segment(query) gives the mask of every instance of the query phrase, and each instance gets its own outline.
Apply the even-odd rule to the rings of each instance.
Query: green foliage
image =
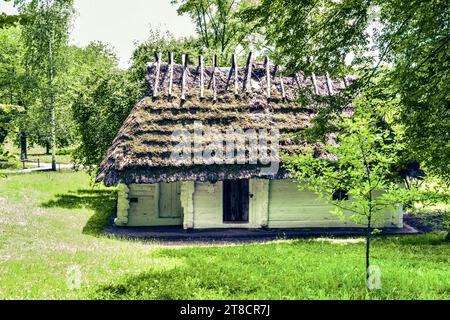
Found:
[[[55,97],[56,113],[56,127],[57,145],[62,146],[76,145],[79,141],[80,134],[77,130],[76,123],[72,115],[72,105],[79,92],[86,90],[85,86],[87,77],[92,73],[102,70],[108,70],[114,68],[117,64],[117,58],[109,47],[99,42],[93,42],[84,48],[80,48],[73,46],[66,47],[64,51],[65,67],[64,72],[60,73],[55,79],[55,86],[57,94]]]
[[[28,15],[24,14],[7,15],[6,13],[1,13],[0,11],[0,29],[4,29],[8,28],[26,24],[29,20],[30,18]],[[9,2],[14,2],[15,6],[16,5],[20,3],[23,3],[23,0],[4,0],[2,1]]]
[[[20,29],[12,27],[4,30],[0,30],[0,103],[15,105],[20,105],[24,112],[18,113],[14,113],[11,120],[15,127],[23,131],[26,127],[28,132],[34,134],[32,123],[38,123],[41,125],[46,122],[36,116],[43,112],[38,113],[34,116],[28,117],[28,108],[38,102],[38,96],[36,79],[28,72],[24,62],[25,48],[22,39],[22,33]],[[20,135],[16,135],[17,142]]]
[[[17,28],[9,28],[4,30],[0,30],[0,102],[11,104],[19,104],[18,102],[22,100],[23,92],[22,88],[25,75],[24,69],[22,64],[24,49],[20,39],[20,30]]]
[[[63,54],[68,42],[70,21],[73,13],[73,4],[71,0],[47,0],[43,1],[34,0],[23,4],[20,8],[20,12],[27,14],[31,17],[29,22],[24,26],[22,35],[25,46],[25,64],[27,72],[34,77],[38,86],[38,90],[40,97],[41,108],[36,108],[33,112],[36,117],[39,113],[40,117],[48,120],[42,123],[48,124],[50,133],[46,141],[51,143],[53,156],[52,163],[52,168],[56,170],[55,159],[57,136],[57,109],[55,102],[58,93],[55,79],[59,73],[63,71],[65,67]]]
[[[155,52],[166,54],[173,51],[175,63],[181,63],[181,54],[187,54],[191,59],[199,54],[197,41],[191,38],[177,39],[168,32],[164,32],[159,29],[150,29],[150,34],[148,40],[137,45],[132,57],[132,63],[128,71],[118,71],[116,59],[106,47],[102,50],[92,50],[93,64],[86,63],[87,68],[77,85],[69,97],[72,110],[71,114],[75,122],[75,131],[80,143],[74,152],[74,157],[77,163],[92,167],[99,165],[131,109],[140,97],[147,93],[148,85],[146,80],[147,64],[154,59]],[[79,67],[74,69],[79,75]],[[101,49],[97,43],[97,49]]]
[[[22,2],[20,10],[29,13],[33,18],[32,22],[25,27],[22,32],[16,28],[0,31],[0,41],[2,45],[0,51],[0,80],[2,84],[0,91],[0,102],[20,104],[25,107],[25,112],[14,119],[15,125],[22,131],[26,132],[28,141],[44,146],[52,141],[52,130],[55,134],[56,144],[59,148],[78,143],[78,134],[75,123],[72,118],[71,105],[78,92],[84,91],[83,85],[87,76],[96,70],[103,69],[110,69],[116,66],[118,60],[108,47],[100,43],[92,43],[85,48],[80,48],[73,46],[67,46],[68,26],[72,12],[70,1],[40,2]],[[53,108],[55,120],[51,121]],[[14,141],[19,142],[19,134]]]
[[[409,156],[420,162],[429,174],[438,176],[450,182],[450,146],[448,142],[448,134],[450,130],[449,85],[449,26],[448,22],[449,2],[440,0],[424,1],[378,0],[374,1],[360,0],[326,1],[303,0],[299,1],[277,0],[263,0],[255,7],[245,11],[242,15],[246,21],[254,22],[265,36],[267,45],[274,47],[274,55],[280,63],[287,66],[289,71],[326,72],[338,77],[348,73],[358,74],[359,79],[352,89],[355,97],[363,91],[382,93],[386,102],[390,104],[393,120],[402,126]],[[345,63],[349,53],[355,57],[350,65]],[[331,113],[335,112],[335,108],[328,108]],[[322,120],[327,117],[324,110]]]
[[[244,63],[246,56],[241,54],[260,44],[253,28],[253,24],[248,23],[241,19],[240,14],[243,10],[253,6],[253,1],[247,0],[172,0],[172,4],[178,5],[178,12],[180,15],[185,14],[189,15],[196,26],[198,37],[198,48],[200,53],[209,58],[217,54],[217,63],[221,66],[229,66],[231,62],[231,55],[236,52],[240,63]]]
[[[355,116],[343,119],[339,126],[340,131],[335,138],[337,145],[324,145],[326,152],[336,158],[336,162],[315,157],[313,150],[306,150],[305,154],[291,156],[287,157],[288,163],[287,168],[293,172],[300,185],[304,186],[316,192],[320,196],[336,206],[336,211],[340,216],[344,216],[344,212],[350,212],[350,217],[354,222],[367,224],[369,228],[381,215],[385,209],[394,209],[394,207],[403,203],[404,197],[395,168],[398,159],[398,154],[402,147],[395,139],[391,130],[382,124],[377,116],[371,113],[369,108],[357,109]],[[333,195],[340,190],[345,191],[351,200],[335,199]]]
[[[348,111],[348,107],[351,102],[352,96],[350,90],[345,90],[343,94],[326,96],[318,95],[312,90],[309,88],[302,88],[298,90],[298,104],[305,106],[314,107],[315,115],[311,120],[312,125],[305,129],[294,134],[297,137],[303,142],[304,141],[312,143],[319,141],[325,143],[328,138],[328,135],[336,132],[341,121],[343,114]]]
[[[379,1],[380,9],[379,17],[382,27],[377,38],[378,47],[386,52],[385,61],[393,65],[380,84],[392,88],[393,93],[399,97],[396,120],[405,128],[405,140],[413,157],[421,162],[429,174],[441,177],[445,181],[450,182],[450,144],[447,136],[450,131],[450,110],[449,106],[450,78],[448,70],[450,65],[449,28],[449,2],[440,0],[426,1],[412,1],[407,3],[400,1],[391,0],[387,1]]]
[[[20,11],[31,16],[31,20],[23,29],[23,35],[26,51],[26,64],[35,75],[46,79],[51,76],[56,76],[60,69],[64,69],[64,56],[62,53],[68,41],[70,23],[73,12],[72,1],[68,0],[50,0],[40,1],[34,0],[21,6]]]
[[[1,169],[7,168],[11,166],[15,166],[17,161],[16,157],[8,152],[7,151],[4,146],[4,141],[7,135],[12,132],[16,132],[18,130],[14,125],[13,119],[24,110],[21,107],[13,105],[6,105],[0,104],[0,161],[6,161],[7,163],[0,164],[4,168],[0,168]]]
[[[425,229],[440,230],[447,230],[447,235],[446,240],[450,241],[450,186],[439,179],[429,178],[418,183],[416,181],[407,183],[414,192],[414,198],[410,200],[410,204],[408,207],[408,214],[420,218],[421,222],[425,224]]]
[[[10,132],[17,132],[17,128],[14,125],[13,120],[19,113],[23,112],[23,108],[13,105],[6,105],[0,104],[0,145],[4,144],[5,139]]]
[[[162,59],[166,59],[169,53],[173,51],[175,63],[181,63],[182,54],[187,54],[192,63],[197,63],[191,59],[196,59],[199,53],[198,42],[195,38],[188,38],[176,39],[170,32],[155,28],[149,30],[149,39],[141,43],[136,43],[136,47],[132,56],[132,63],[129,69],[128,68],[129,79],[138,85],[142,95],[145,94],[148,89],[146,78],[147,68],[147,64],[153,61],[155,53],[160,53],[164,55]]]
[[[191,58],[197,56],[198,52],[197,41],[191,38],[177,39],[171,34],[157,29],[150,29],[150,34],[148,40],[142,43],[138,43],[133,53],[131,67],[126,71],[120,71],[117,66],[117,59],[109,48],[99,43],[95,43],[82,50],[74,47],[70,49],[75,56],[79,56],[79,63],[70,68],[67,76],[69,90],[64,96],[71,109],[70,115],[75,122],[74,131],[78,139],[78,145],[74,152],[74,159],[78,163],[91,168],[98,166],[105,156],[108,149],[130,111],[139,98],[147,93],[148,85],[146,80],[147,64],[153,60],[155,52],[160,52],[165,55],[173,51],[176,64],[181,62],[181,54],[187,54]]]
[[[80,164],[87,166],[96,166],[102,161],[129,112],[138,99],[140,93],[136,84],[128,80],[125,72],[113,68],[104,70],[92,70],[88,75],[79,91],[75,92],[74,98],[71,106],[73,118],[76,124],[76,130],[81,142],[74,152],[74,159]]]
[[[21,131],[26,133],[29,144],[47,145],[51,143],[54,131],[56,144],[59,148],[77,144],[80,136],[75,122],[72,116],[72,104],[79,92],[85,91],[84,85],[88,76],[93,73],[116,68],[117,64],[117,58],[108,47],[100,43],[92,43],[83,49],[73,46],[67,46],[67,29],[71,11],[70,3],[54,2],[52,8],[41,7],[36,3],[27,3],[20,9],[26,12],[33,13],[34,17],[33,23],[26,26],[22,32],[17,28],[10,28],[6,30],[0,30],[0,98],[0,103],[15,104],[23,106],[25,112],[13,117],[14,125]],[[45,33],[50,33],[55,36],[51,48],[51,58],[43,52],[50,49],[45,38]],[[55,20],[53,25],[54,31],[48,30],[49,26],[43,24],[45,20],[50,18]],[[13,141],[19,143],[18,133]],[[54,121],[51,120],[54,112]]]
[[[330,71],[334,75],[344,75],[348,70],[343,62],[349,52],[367,44],[368,40],[364,33],[369,17],[369,11],[370,1],[360,0],[326,1],[304,0],[300,1],[278,0],[261,0],[257,7],[252,7],[244,11],[242,15],[245,21],[256,23],[256,27],[264,34],[267,45],[275,47],[274,58],[291,71],[321,72]]]
[[[26,24],[29,19],[30,18],[26,15],[22,14],[16,15],[8,15],[4,13],[0,13],[0,29],[4,29],[17,26],[17,25]]]
[[[395,210],[411,197],[414,190],[402,188],[396,166],[399,161],[399,153],[404,147],[378,113],[373,113],[380,102],[371,100],[361,97],[360,101],[355,101],[355,113],[350,117],[343,117],[337,127],[339,131],[335,139],[336,144],[325,144],[323,147],[330,156],[334,157],[335,161],[314,157],[314,150],[308,150],[303,154],[287,157],[287,167],[299,182],[299,185],[310,189],[335,206],[334,213],[344,219],[348,218],[359,224],[367,225],[366,242],[366,278],[369,278],[370,256],[370,246],[371,238],[380,231],[373,227],[385,214],[386,210]],[[342,198],[342,194],[348,195]]]
[[[3,157],[0,161],[0,170],[17,170],[19,167],[19,163],[21,163],[16,160],[18,159],[11,158],[13,159],[8,159],[8,161],[5,161],[4,156]],[[5,177],[1,172],[0,173],[0,177]],[[1,153],[0,155],[0,158],[2,157]],[[1,146],[0,148],[0,152],[1,152]]]

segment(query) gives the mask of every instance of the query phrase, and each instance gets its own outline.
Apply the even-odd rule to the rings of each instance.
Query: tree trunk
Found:
[[[46,141],[45,144],[46,151],[46,155],[50,155],[50,145],[48,141]]]
[[[368,234],[366,237],[366,283],[368,284],[370,273],[369,275],[370,261],[370,248],[371,238]]]
[[[51,106],[52,104],[51,111],[51,121],[52,129],[51,127],[52,141],[52,171],[56,171],[56,144],[55,119],[55,114],[53,97],[52,95],[51,100]]]
[[[371,223],[371,215],[369,215],[368,220],[366,238],[366,286],[369,290],[370,271],[369,273],[370,263],[370,248],[372,232]]]
[[[53,36],[51,33],[49,40],[49,66],[48,81],[50,101],[51,119],[51,134],[52,156],[52,171],[56,171],[56,126],[55,107],[54,103],[53,80],[54,75],[53,62],[53,55],[52,46]]]
[[[20,132],[20,136],[21,154],[21,160],[26,160],[27,158],[27,139],[26,132],[22,131]]]

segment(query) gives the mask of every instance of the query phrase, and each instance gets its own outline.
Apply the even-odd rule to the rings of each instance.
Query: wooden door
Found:
[[[182,211],[180,197],[180,181],[175,183],[160,183],[159,190],[159,218],[180,218],[182,214]]]
[[[227,180],[223,181],[223,222],[239,223],[240,222],[245,223],[249,221],[249,179],[242,179],[240,180]]]

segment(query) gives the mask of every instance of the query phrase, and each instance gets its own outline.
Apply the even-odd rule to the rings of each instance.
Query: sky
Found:
[[[175,6],[170,4],[170,0],[74,0],[76,12],[71,32],[70,43],[75,45],[84,47],[93,41],[100,41],[108,44],[114,49],[118,56],[120,61],[120,68],[128,68],[130,60],[136,41],[142,42],[148,38],[150,27],[158,27],[164,30],[168,30],[177,37],[195,35],[195,27],[188,16],[178,16]],[[6,3],[0,0],[0,12],[13,13],[16,11],[10,3]]]

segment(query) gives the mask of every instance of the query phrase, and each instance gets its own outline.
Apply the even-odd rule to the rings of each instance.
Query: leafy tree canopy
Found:
[[[174,37],[174,35],[167,31],[164,31],[158,28],[150,28],[148,39],[141,43],[136,43],[136,47],[132,56],[132,63],[128,71],[131,82],[132,81],[139,85],[140,92],[141,91],[143,95],[147,89],[147,84],[145,78],[148,63],[153,61],[155,53],[159,53],[164,54],[163,59],[167,59],[167,56],[171,51],[174,55],[174,59],[175,63],[181,63],[182,55],[187,54],[190,60],[195,59],[199,52],[198,43],[196,39],[192,38],[184,38],[178,39]]]
[[[74,118],[75,131],[79,141],[78,145],[73,155],[76,162],[94,170],[97,165],[101,162],[121,126],[138,98],[142,94],[138,83],[131,80],[128,73],[119,69],[117,65],[117,59],[108,47],[100,43],[93,43],[78,53],[84,66],[73,68],[74,72],[83,71],[79,80],[70,90],[70,95],[66,96],[71,109],[70,115]]]
[[[279,62],[287,66],[290,71],[304,70],[309,73],[329,73],[337,77],[353,72],[359,77],[353,88],[353,96],[366,91],[372,97],[377,96],[391,106],[391,119],[402,125],[405,134],[404,138],[411,157],[421,162],[428,172],[450,182],[450,146],[449,142],[450,122],[449,95],[450,90],[449,67],[449,43],[450,37],[449,20],[449,2],[444,0],[419,1],[381,0],[352,0],[330,1],[304,0],[299,1],[277,0],[262,0],[258,5],[245,11],[241,16],[247,21],[254,22],[265,36],[267,45],[272,46]]]
[[[5,12],[0,12],[0,29],[5,29],[7,28],[26,24],[29,20],[29,15],[25,14],[16,14],[12,15],[4,13]],[[6,2],[14,2],[15,5],[20,4],[24,2],[24,0],[3,0]]]
[[[172,0],[172,4],[178,5],[178,13],[181,15],[185,14],[191,17],[196,26],[198,37],[198,49],[200,53],[208,57],[217,56],[217,63],[222,66],[229,66],[231,61],[231,55],[235,53],[241,63],[245,62],[247,51],[256,48],[260,49],[260,38],[253,28],[253,24],[247,22],[240,18],[240,13],[246,9],[252,7],[254,1],[248,0]]]

